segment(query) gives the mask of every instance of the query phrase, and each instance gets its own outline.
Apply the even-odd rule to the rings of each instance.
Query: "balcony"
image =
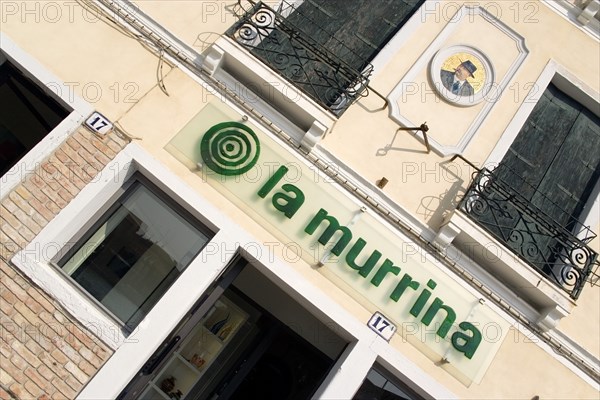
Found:
[[[323,107],[338,117],[357,99],[367,94],[367,88],[372,67],[369,63],[341,42],[337,40],[308,16],[284,2],[286,9],[280,8],[277,11],[261,2],[256,3],[249,0],[245,2],[238,1],[239,19],[226,33],[227,36],[245,48],[255,57]],[[311,26],[310,35],[302,27]],[[245,9],[242,4],[250,4]],[[360,70],[355,67],[360,65]]]
[[[497,168],[493,171],[483,169],[475,173],[474,179],[458,207],[471,220],[514,253],[518,258],[541,274],[555,286],[565,293],[574,301],[578,298],[586,282],[595,276],[594,270],[597,266],[597,253],[587,245],[597,236],[592,231],[563,211],[546,196],[536,190],[531,201],[513,189],[507,182],[509,172]]]

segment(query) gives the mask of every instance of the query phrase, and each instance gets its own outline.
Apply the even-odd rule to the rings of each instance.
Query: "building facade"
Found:
[[[286,1],[170,1],[132,2],[121,0],[15,2],[2,0],[0,17],[1,303],[1,399],[237,399],[448,399],[453,398],[598,399],[600,385],[600,290],[598,284],[600,213],[600,4],[597,0],[573,1],[304,0]]]

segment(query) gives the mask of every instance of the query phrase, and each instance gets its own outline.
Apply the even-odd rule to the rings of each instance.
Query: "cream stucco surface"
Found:
[[[239,11],[240,7],[235,2],[222,0],[212,1],[203,0],[199,1],[173,0],[163,1],[145,1],[137,2],[137,6],[145,13],[155,20],[165,29],[184,43],[199,52],[203,51],[219,37],[230,26],[236,21],[234,11]]]
[[[66,98],[78,96],[115,121],[123,115],[157,83],[157,73],[158,59],[144,47],[143,43],[110,26],[98,17],[97,11],[86,11],[75,3],[34,2],[29,6],[25,3],[16,4],[18,13],[14,15],[4,13],[0,29],[11,37],[14,42],[35,58],[46,68],[58,77],[67,87],[68,93],[61,93]],[[50,12],[47,4],[53,5],[60,13],[60,19],[47,19]],[[44,82],[52,89],[57,86],[49,82]],[[167,73],[171,67],[165,65],[162,70]],[[35,11],[27,14],[26,9]],[[7,9],[6,2],[3,11]]]
[[[459,160],[452,162],[433,153],[427,154],[422,142],[407,132],[395,132],[398,126],[387,119],[385,110],[372,112],[369,108],[374,100],[360,100],[359,104],[370,105],[363,107],[357,106],[346,112],[321,144],[373,184],[384,175],[389,181],[384,192],[436,231],[445,216],[455,206],[471,180],[472,168]],[[524,100],[529,101],[543,89],[536,86],[537,79],[549,61],[555,60],[598,93],[600,89],[600,47],[598,40],[581,31],[574,29],[572,24],[543,4],[521,4],[522,9],[509,2],[491,2],[480,4],[494,15],[504,16],[501,21],[523,37],[530,53],[466,149],[463,155],[477,166],[482,166]],[[415,61],[424,51],[425,37],[433,41],[434,36],[430,31],[440,32],[445,25],[444,14],[452,15],[456,5],[442,2],[438,13],[428,15],[432,22],[417,28],[414,35],[407,39],[395,58],[390,59],[388,66],[374,73],[373,85],[381,93],[389,93],[410,69]],[[425,94],[416,101],[408,97],[399,100],[400,111],[414,116],[415,125],[427,121],[430,137],[442,137],[446,126],[463,125],[472,117],[472,110],[446,105],[443,101],[431,100],[432,94]],[[597,357],[598,342],[582,332],[572,328],[584,322],[585,315],[597,315],[597,295],[587,286],[578,302],[577,310],[560,325]],[[508,43],[499,42],[487,29],[480,38],[481,25],[476,27],[477,37],[473,38],[468,24],[455,32],[456,40],[449,43],[477,44],[483,47],[499,71],[506,70],[506,53],[499,51],[503,45],[508,49]],[[599,248],[597,239],[589,244],[598,252]],[[424,81],[426,71],[416,78]]]
[[[0,29],[66,83],[73,82],[74,92],[121,126],[146,150],[195,190],[262,243],[278,241],[275,237],[167,152],[164,147],[181,128],[208,102],[218,99],[182,70],[165,65],[162,72],[167,95],[157,87],[158,57],[133,38],[98,20],[90,23],[76,13],[73,22],[66,17],[52,24],[46,21],[25,25],[18,16],[4,16]],[[408,132],[397,132],[398,124],[389,118],[387,109],[381,111],[381,100],[372,95],[350,108],[319,144],[372,184],[383,176],[390,180],[383,192],[429,228],[436,231],[445,215],[453,208],[470,181],[473,169],[459,161],[453,162],[426,151],[423,143]],[[501,20],[524,37],[530,54],[467,148],[464,155],[476,165],[483,164],[549,60],[554,59],[596,91],[600,92],[600,61],[598,40],[576,29],[567,21],[541,3],[535,9],[534,19],[523,20],[528,9],[521,8],[520,18],[516,18],[510,2],[482,2],[494,5],[505,17]],[[399,337],[392,339],[391,344],[426,372],[462,398],[557,398],[598,399],[598,391],[557,360],[557,355],[512,328],[480,384],[464,386]],[[229,7],[234,2],[184,1],[138,2],[142,10],[193,49],[200,52],[234,22]],[[373,77],[372,86],[385,95],[391,91],[448,22],[432,14]],[[430,94],[422,101],[411,101],[399,105],[418,124],[427,121],[433,138],[452,141],[483,105],[465,109],[429,100]],[[600,357],[599,326],[600,288],[587,285],[573,313],[560,322],[559,329],[596,358]],[[476,45],[491,58],[499,75],[505,73],[516,50],[505,38],[495,41],[494,28],[479,20],[458,30],[447,39],[446,45],[469,43],[477,32]],[[371,314],[305,262],[300,260],[289,264],[309,281],[364,322]],[[277,247],[275,254],[285,260],[284,247]],[[445,132],[448,126],[461,128],[447,136]],[[426,83],[426,69],[415,78]],[[102,95],[92,94],[99,87]]]

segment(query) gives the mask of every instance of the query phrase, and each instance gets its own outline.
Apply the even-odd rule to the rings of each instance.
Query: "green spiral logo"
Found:
[[[248,127],[240,123],[234,122],[224,122],[213,126],[206,132],[201,141],[201,155],[205,165],[214,171],[222,175],[232,176],[242,174],[250,170],[256,163],[258,159],[260,151],[260,143],[255,133]]]

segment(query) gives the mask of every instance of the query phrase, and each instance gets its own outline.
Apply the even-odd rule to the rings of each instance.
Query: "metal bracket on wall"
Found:
[[[430,147],[427,135],[427,132],[429,129],[425,122],[418,127],[400,127],[396,130],[399,131],[420,131],[422,132],[426,148],[428,154],[430,151]]]
[[[455,160],[456,158],[460,158],[462,160],[470,166],[475,170],[479,172],[481,171],[481,169],[477,167],[470,161],[460,154],[454,154],[450,160],[450,162],[456,161]]]
[[[384,101],[384,106],[380,109],[382,110],[388,107],[389,102],[387,98],[377,91],[371,87],[372,86],[367,85],[367,91],[373,92],[373,93],[379,97]]]

